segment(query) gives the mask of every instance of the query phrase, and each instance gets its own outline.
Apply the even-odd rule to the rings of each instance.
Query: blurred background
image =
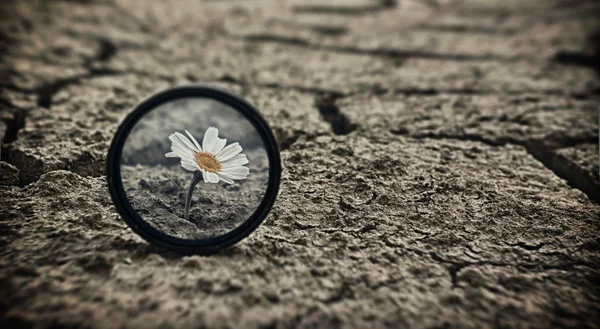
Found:
[[[598,327],[600,293],[598,287],[600,199],[598,141],[599,55],[598,1],[552,0],[485,1],[401,0],[311,1],[238,0],[6,1],[0,2],[0,130],[2,138],[0,176],[0,326],[8,328],[72,328],[151,327],[305,328]],[[240,94],[259,109],[278,137],[284,168],[278,201],[263,225],[239,245],[213,257],[182,257],[151,247],[129,230],[117,214],[107,193],[104,166],[110,140],[120,121],[139,102],[162,89],[193,83],[212,84]]]
[[[202,146],[206,130],[210,127],[218,128],[218,137],[227,139],[227,145],[238,142],[242,147],[244,152],[253,163],[248,165],[255,169],[268,168],[268,161],[265,147],[258,133],[250,121],[234,109],[223,103],[206,98],[183,98],[162,104],[148,112],[137,122],[125,140],[122,160],[124,165],[132,165],[141,164],[153,166],[158,165],[175,165],[180,166],[179,158],[166,158],[165,154],[171,151],[172,142],[168,137],[177,131],[187,137],[186,130],[194,137],[200,146]]]

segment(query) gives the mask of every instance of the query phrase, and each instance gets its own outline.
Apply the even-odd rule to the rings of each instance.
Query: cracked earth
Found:
[[[598,173],[598,122],[600,31],[597,21],[600,6],[592,1],[347,1],[183,1],[175,2],[127,0],[119,1],[5,1],[0,4],[0,128],[2,142],[0,168],[0,328],[500,328],[600,327],[600,188]],[[127,227],[112,206],[103,174],[108,145],[121,119],[139,102],[162,89],[192,83],[214,84],[242,95],[260,110],[278,137],[283,164],[282,183],[276,206],[261,227],[238,245],[212,257],[181,256],[150,246]]]

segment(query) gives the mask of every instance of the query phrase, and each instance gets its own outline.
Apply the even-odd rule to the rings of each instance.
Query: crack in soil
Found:
[[[343,6],[321,5],[303,5],[294,7],[292,12],[304,14],[330,14],[354,16],[359,16],[372,14],[391,9],[397,7],[397,0],[379,0],[376,4],[372,4],[359,6]]]
[[[417,29],[424,31],[447,33],[483,34],[488,35],[498,35],[511,36],[517,34],[519,31],[516,29],[502,29],[495,27],[490,27],[481,25],[477,26],[450,24],[425,23],[420,25],[416,26]]]
[[[587,36],[587,45],[593,50],[593,54],[563,50],[556,53],[552,59],[555,62],[560,64],[573,66],[586,67],[593,69],[596,73],[600,74],[600,31],[596,31]]]
[[[600,204],[600,186],[594,182],[593,178],[586,172],[556,152],[560,148],[575,146],[581,144],[594,143],[598,143],[598,137],[592,137],[579,140],[573,140],[560,144],[560,146],[549,146],[544,140],[531,140],[525,143],[526,150],[530,154],[559,177],[566,180],[568,185],[581,191],[588,196],[588,198]]]
[[[281,152],[289,149],[300,137],[303,134],[295,134],[287,138],[282,139],[278,139],[278,144]]]
[[[560,262],[552,265],[540,263],[531,263],[527,264],[521,263],[510,264],[491,261],[481,261],[477,262],[463,261],[458,262],[444,259],[434,251],[429,252],[430,259],[443,264],[448,264],[447,270],[450,277],[450,281],[453,289],[458,287],[458,276],[459,272],[468,267],[474,266],[478,266],[509,267],[513,267],[518,270],[529,273],[533,271],[538,272],[544,272],[554,270],[565,270],[579,266],[583,266],[593,268],[595,264],[586,262],[572,260],[567,254],[557,253],[557,254],[568,259],[564,262]]]
[[[76,84],[80,83],[83,79],[99,76],[105,76],[122,74],[123,72],[105,69],[95,69],[91,66],[96,62],[106,62],[116,55],[118,50],[115,44],[110,40],[103,38],[98,38],[98,48],[95,54],[86,60],[83,64],[83,66],[87,71],[86,73],[66,78],[56,80],[42,85],[36,88],[35,92],[38,96],[37,105],[44,108],[49,109],[52,107],[52,99],[56,93],[70,85]]]
[[[430,132],[414,135],[409,134],[409,131],[405,128],[397,128],[395,129],[390,129],[390,133],[397,135],[407,136],[418,139],[422,139],[426,138],[438,140],[452,140],[467,141],[478,142],[494,147],[503,146],[507,144],[517,144],[519,142],[509,137],[502,138],[498,138],[498,140],[494,140],[486,138],[483,136],[475,134],[470,134],[454,135],[443,133],[436,133]]]
[[[568,91],[556,89],[535,90],[531,89],[507,90],[471,89],[473,88],[448,89],[426,88],[387,88],[375,85],[366,88],[376,95],[387,94],[393,94],[411,96],[415,95],[420,96],[454,95],[496,95],[515,96],[531,94],[544,95],[553,95],[551,96],[561,95],[580,100],[584,100],[596,98],[600,95],[600,89],[593,89],[583,92]]]
[[[84,79],[96,76],[101,76],[114,75],[114,73],[108,72],[98,72],[94,73],[90,71],[86,73],[62,79],[59,79],[42,85],[36,88],[33,92],[37,94],[37,105],[47,109],[51,109],[52,105],[52,100],[55,94],[67,87],[71,85],[78,84]]]
[[[107,39],[99,39],[99,44],[100,48],[96,55],[95,60],[104,62],[109,60],[115,56],[116,56],[118,50],[115,44],[111,41]]]
[[[443,133],[437,134],[431,132],[424,134],[414,135],[410,135],[408,129],[390,129],[391,134],[406,136],[418,139],[427,138],[441,140],[454,140],[478,142],[494,147],[500,147],[509,144],[523,146],[528,153],[559,177],[566,180],[568,185],[583,192],[591,200],[600,204],[600,188],[589,174],[573,164],[567,159],[557,154],[556,151],[561,148],[570,147],[581,144],[594,143],[598,143],[598,137],[594,136],[589,137],[585,136],[581,138],[562,138],[560,143],[551,145],[542,140],[530,140],[523,142],[509,137],[505,137],[494,140],[487,139],[483,136],[475,134],[452,135]]]
[[[492,90],[465,88],[457,89],[417,88],[387,88],[377,84],[369,85],[364,85],[357,90],[346,92],[339,90],[328,88],[305,86],[294,84],[282,84],[275,82],[262,83],[257,82],[252,84],[261,88],[292,90],[320,95],[327,94],[333,95],[338,99],[350,97],[357,95],[364,94],[380,95],[387,94],[411,96],[463,95],[493,95],[516,96],[532,94],[541,95],[562,95],[579,100],[585,100],[597,98],[600,94],[600,89],[593,89],[583,92],[568,91],[555,89],[537,90],[528,89],[510,90]],[[241,80],[230,75],[224,75],[215,81],[237,84],[248,89],[250,82]],[[194,77],[194,81],[199,81],[199,77]]]
[[[358,125],[352,122],[340,109],[336,104],[337,97],[330,94],[326,94],[321,96],[317,96],[315,99],[315,105],[324,120],[330,123],[334,134],[339,135],[346,135],[354,131],[358,128]]]
[[[314,94],[321,95],[330,95],[336,99],[346,97],[350,95],[338,90],[316,87],[310,87],[295,85],[287,85],[275,83],[263,83],[261,84],[257,84],[257,86],[270,89],[275,89],[292,90],[301,92]]]
[[[7,125],[5,133],[2,139],[3,143],[7,144],[12,142],[16,140],[17,138],[18,131],[25,126],[25,120],[27,115],[26,111],[18,111],[13,114],[12,119],[6,121]]]
[[[26,117],[28,112],[22,110],[14,113],[12,118],[5,121],[6,125],[6,129],[3,136],[0,136],[2,139],[0,143],[0,159],[8,163],[12,164],[10,160],[10,148],[4,145],[11,143],[17,139],[18,133],[21,129],[25,127]]]
[[[448,54],[431,52],[414,50],[402,50],[390,48],[380,48],[368,49],[349,46],[344,46],[324,45],[313,43],[305,39],[298,37],[291,37],[267,33],[259,33],[255,34],[249,34],[235,37],[237,38],[255,43],[277,43],[301,47],[314,50],[328,51],[329,52],[371,56],[378,57],[394,61],[397,65],[401,65],[403,61],[412,58],[463,62],[470,61],[486,61],[513,62],[525,60],[531,60],[531,58],[516,56],[511,57],[496,55]]]

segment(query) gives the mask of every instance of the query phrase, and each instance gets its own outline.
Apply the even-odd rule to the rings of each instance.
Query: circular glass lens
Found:
[[[277,186],[269,183],[279,179],[279,172],[271,170],[272,162],[279,168],[278,154],[270,131],[258,113],[235,96],[209,88],[209,92],[191,92],[187,92],[161,97],[142,104],[122,126],[112,144],[118,144],[109,156],[109,172],[117,169],[120,179],[108,181],[119,186],[111,190],[122,214],[135,229],[152,242],[159,239],[161,245],[170,244],[183,246],[227,244],[227,240],[238,240],[249,233],[258,224],[247,221],[262,221],[274,200],[264,200],[267,196],[274,199]]]

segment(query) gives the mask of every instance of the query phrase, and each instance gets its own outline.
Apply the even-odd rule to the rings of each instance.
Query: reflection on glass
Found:
[[[194,240],[210,238],[225,234],[239,226],[251,216],[263,198],[268,180],[268,159],[263,142],[251,123],[235,110],[224,104],[208,98],[185,98],[163,104],[149,112],[139,120],[126,140],[123,151],[121,166],[121,175],[124,188],[133,209],[147,222],[156,229],[174,237]]]

